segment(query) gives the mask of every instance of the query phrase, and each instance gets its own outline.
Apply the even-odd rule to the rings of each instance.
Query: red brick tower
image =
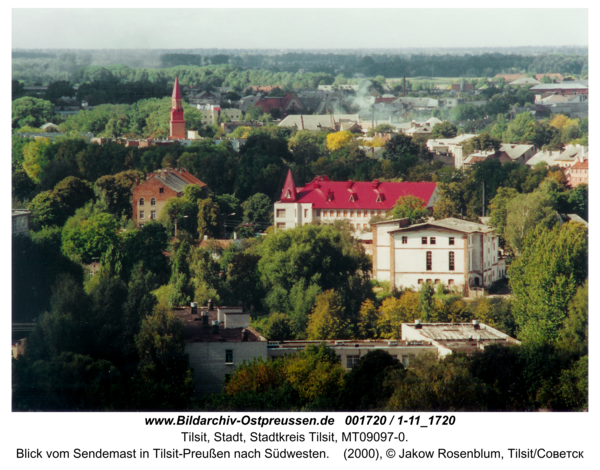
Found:
[[[172,102],[170,126],[170,139],[185,139],[185,127],[184,114],[182,104],[182,97],[178,81],[178,77],[176,77],[172,95]]]

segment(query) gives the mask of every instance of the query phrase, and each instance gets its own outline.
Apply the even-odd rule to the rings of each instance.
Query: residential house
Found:
[[[430,152],[434,154],[434,161],[441,161],[448,165],[455,165],[455,160],[458,158],[462,160],[463,152],[462,154],[463,149],[462,144],[468,140],[476,136],[476,134],[462,134],[453,138],[443,139],[429,139],[427,142],[427,147]]]
[[[528,90],[536,95],[536,101],[540,97],[539,99],[552,95],[588,95],[588,85],[587,81],[568,81],[556,84],[540,84],[532,87]]]
[[[537,153],[535,146],[530,144],[516,144],[504,143],[497,152],[493,150],[481,151],[475,152],[468,155],[455,158],[455,164],[456,168],[470,167],[476,163],[485,161],[489,159],[498,159],[503,164],[509,162],[515,162],[520,164],[524,164]]]
[[[277,125],[280,127],[285,127],[294,128],[300,130],[310,130],[314,131],[327,130],[335,131],[346,130],[357,130],[361,127],[358,124],[360,120],[358,114],[344,114],[322,115],[310,115],[294,114],[286,117]]]
[[[589,169],[588,164],[589,160],[582,157],[579,157],[572,165],[565,170],[565,175],[567,178],[568,184],[573,188],[582,184],[589,184]]]
[[[259,100],[253,105],[260,107],[265,113],[269,113],[272,109],[280,109],[282,117],[284,117],[291,113],[294,114],[299,110],[305,109],[304,108],[303,104],[297,96],[291,94],[287,94],[283,97],[271,97],[261,96]]]
[[[134,188],[132,201],[133,211],[133,221],[139,228],[143,228],[144,224],[149,221],[158,219],[167,201],[174,197],[182,197],[184,188],[190,184],[194,184],[203,188],[206,184],[193,176],[183,168],[167,168],[151,173],[147,174],[146,180]]]
[[[499,242],[493,228],[480,223],[476,223],[453,218],[445,219],[407,226],[406,219],[387,220],[373,224],[373,278],[382,281],[389,281],[391,287],[419,287],[425,282],[456,286],[466,294],[469,287],[488,287],[494,282],[505,276],[505,265],[499,254]]]
[[[213,393],[220,392],[228,376],[232,374],[244,361],[250,362],[256,358],[267,359],[267,340],[250,326],[250,314],[241,307],[214,307],[210,301],[208,307],[199,307],[193,302],[191,307],[174,309],[172,313],[184,323],[184,339],[186,343],[185,351],[189,356],[190,367],[193,371],[194,389],[195,394]]]
[[[20,235],[29,236],[29,219],[32,211],[21,209],[12,209],[12,235]]]
[[[319,176],[303,187],[296,188],[291,171],[289,170],[280,198],[274,205],[275,228],[290,228],[311,223],[331,224],[335,220],[347,220],[355,231],[370,231],[369,220],[375,216],[385,217],[394,206],[397,200],[403,196],[412,195],[425,201],[425,206],[431,210],[437,198],[437,184],[428,182],[380,182],[376,180],[372,182],[333,182],[326,176]]]

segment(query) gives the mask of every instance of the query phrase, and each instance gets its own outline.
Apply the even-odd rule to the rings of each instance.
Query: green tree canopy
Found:
[[[416,224],[424,222],[427,216],[427,210],[425,201],[413,195],[409,195],[405,196],[401,196],[396,202],[392,210],[388,212],[387,217],[393,219],[408,218],[411,225],[412,224]]]

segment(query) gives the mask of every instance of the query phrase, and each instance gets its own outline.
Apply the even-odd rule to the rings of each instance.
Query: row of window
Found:
[[[143,210],[139,212],[139,219],[144,219],[145,217],[145,210],[144,212]],[[150,219],[156,219],[156,211],[152,210],[150,215]]]
[[[436,245],[436,237],[429,237],[429,244],[432,245]],[[455,245],[455,238],[453,237],[449,237],[448,240],[448,244],[451,245]],[[428,243],[428,237],[422,237],[422,245],[427,245]],[[408,236],[403,236],[402,239],[402,244],[407,244],[408,240]]]
[[[324,217],[345,217],[343,218],[351,217],[351,218],[355,217],[356,212],[356,217],[360,217],[369,218],[375,216],[385,216],[386,211],[380,211],[376,210],[372,211],[348,210],[324,210],[316,209],[316,216],[321,218],[321,214]],[[276,218],[286,218],[286,209],[276,209]],[[308,209],[304,209],[304,217],[307,218],[308,216]]]
[[[139,201],[139,206],[144,206],[145,204],[145,200],[144,198],[140,198]],[[150,206],[155,206],[156,204],[156,200],[155,198],[151,198],[150,204],[152,205]]]
[[[426,268],[427,272],[432,270],[432,252],[427,250],[426,255]],[[449,271],[454,271],[455,269],[455,254],[452,250],[450,253],[449,251],[449,260],[448,258],[449,266]]]
[[[440,284],[441,280],[439,279],[435,279],[433,282],[432,279],[426,279],[425,278],[425,282],[429,283]],[[448,285],[454,285],[454,281],[453,279],[449,279],[448,281]],[[424,279],[418,279],[418,283],[419,285],[423,284],[424,280]]]

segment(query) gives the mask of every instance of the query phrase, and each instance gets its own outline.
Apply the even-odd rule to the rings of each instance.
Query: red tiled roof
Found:
[[[588,163],[588,159],[585,159],[583,162],[578,160],[569,168],[573,169],[587,169],[589,168]]]
[[[423,200],[428,204],[438,184],[426,182],[380,182],[376,180],[372,182],[333,182],[326,176],[319,176],[304,187],[298,187],[295,202],[285,198],[285,192],[279,202],[312,203],[314,209],[366,209],[391,210],[400,196],[413,195]]]

